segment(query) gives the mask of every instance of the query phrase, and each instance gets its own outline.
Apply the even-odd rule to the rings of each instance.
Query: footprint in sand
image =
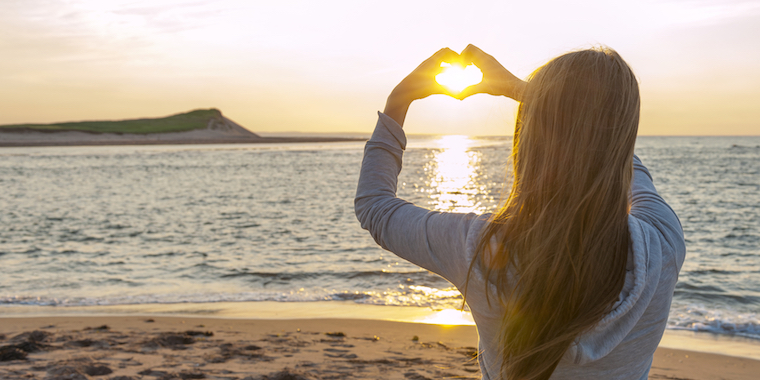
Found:
[[[349,350],[338,349],[334,348],[326,348],[322,350],[327,352],[324,355],[333,358],[356,359],[357,355],[353,354],[349,354]]]

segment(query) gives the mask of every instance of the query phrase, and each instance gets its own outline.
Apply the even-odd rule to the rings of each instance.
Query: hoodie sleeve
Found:
[[[355,201],[355,213],[363,228],[368,230],[376,242],[383,248],[417,265],[440,275],[461,288],[465,281],[470,262],[466,256],[468,236],[473,223],[479,217],[475,214],[441,213],[422,208],[396,197],[397,178],[402,166],[402,157],[406,144],[406,137],[401,127],[394,120],[383,113],[379,113],[379,119],[373,135],[366,144]]]
[[[652,178],[648,170],[637,156],[634,156],[634,173],[631,194],[631,208],[630,215],[641,221],[653,227],[657,230],[662,242],[664,251],[674,252],[678,272],[683,264],[685,257],[685,242],[681,224],[676,214],[658,193],[654,186]]]

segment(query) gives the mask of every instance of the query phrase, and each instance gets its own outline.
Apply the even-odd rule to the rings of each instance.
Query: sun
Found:
[[[453,93],[458,93],[467,87],[481,82],[483,78],[483,75],[480,69],[474,65],[470,65],[465,67],[459,64],[453,64],[442,62],[440,66],[445,69],[435,77],[437,83],[445,87]]]

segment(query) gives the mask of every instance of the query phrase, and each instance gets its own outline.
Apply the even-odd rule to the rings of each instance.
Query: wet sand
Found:
[[[247,379],[251,380],[354,379],[480,379],[474,326],[451,326],[359,319],[264,320],[152,316],[76,316],[46,317],[0,318],[0,379],[111,379],[118,380],[141,379]],[[730,356],[661,348],[656,353],[650,379],[755,379],[760,370],[760,361]]]

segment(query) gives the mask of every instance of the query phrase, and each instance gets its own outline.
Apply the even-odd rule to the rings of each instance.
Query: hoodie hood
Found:
[[[618,300],[611,311],[590,331],[578,337],[565,354],[562,361],[569,361],[574,364],[586,364],[600,359],[606,356],[625,339],[639,321],[646,310],[655,292],[659,280],[661,264],[661,254],[652,255],[646,242],[652,238],[646,224],[629,215],[628,225],[631,237],[631,248],[629,252],[625,283]]]

